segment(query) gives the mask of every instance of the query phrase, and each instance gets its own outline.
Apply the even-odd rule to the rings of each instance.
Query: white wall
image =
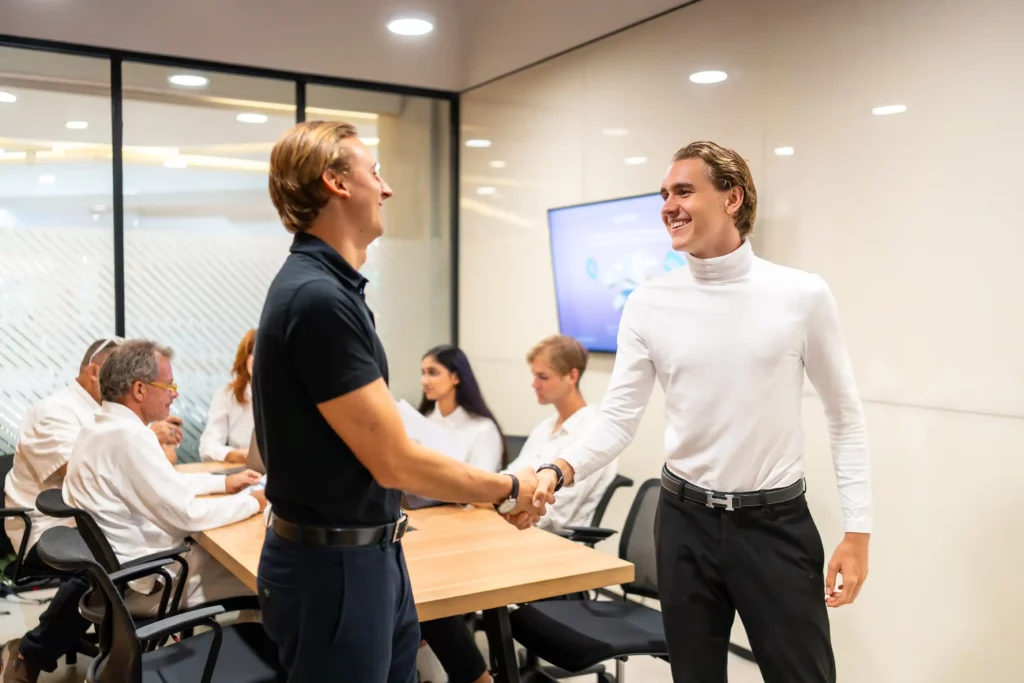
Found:
[[[830,613],[841,682],[1020,681],[1024,667],[1019,621],[1024,602],[1015,586],[1024,521],[1018,490],[1024,475],[1024,359],[1023,271],[1017,263],[1024,244],[1024,221],[1015,200],[1023,141],[1024,94],[1018,72],[1024,53],[1017,39],[1024,8],[1000,0],[887,2],[883,0],[716,0],[706,1],[465,95],[463,103],[464,134],[493,140],[492,148],[463,150],[460,338],[506,431],[524,434],[545,412],[534,405],[523,355],[532,343],[557,329],[545,212],[550,207],[656,191],[672,153],[690,140],[710,138],[741,150],[751,164],[761,197],[755,249],[766,258],[822,274],[833,288],[865,405],[873,460],[875,519],[870,578],[857,605]],[[841,539],[840,517],[821,407],[809,389],[804,408],[810,504],[830,549]],[[619,461],[622,472],[640,480],[658,475],[664,423],[661,392],[656,392],[635,442]],[[597,357],[582,386],[595,403],[607,386],[611,360]],[[708,67],[726,70],[730,80],[716,86],[695,86],[687,74]],[[909,111],[892,117],[872,117],[871,108],[904,103]],[[493,198],[475,195],[480,184],[499,188]],[[646,165],[624,166],[626,156],[648,156]],[[794,157],[776,157],[774,147],[793,145]],[[602,136],[609,126],[629,129],[625,137]],[[622,520],[623,499],[609,521]]]

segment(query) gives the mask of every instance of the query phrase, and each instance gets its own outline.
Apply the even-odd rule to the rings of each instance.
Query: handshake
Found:
[[[504,519],[521,530],[529,528],[535,524],[547,512],[547,506],[555,503],[554,491],[557,481],[556,475],[549,470],[542,470],[539,474],[531,467],[526,467],[515,473],[519,481],[518,500],[517,504],[511,512],[501,515]]]

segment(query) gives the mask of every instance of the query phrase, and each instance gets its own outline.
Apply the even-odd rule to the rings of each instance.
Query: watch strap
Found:
[[[557,466],[551,463],[546,463],[537,468],[538,473],[543,470],[550,470],[556,473],[557,479],[556,485],[554,491],[557,492],[563,487],[564,479],[561,469]]]

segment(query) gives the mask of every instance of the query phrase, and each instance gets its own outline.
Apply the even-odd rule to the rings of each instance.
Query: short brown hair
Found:
[[[578,370],[580,379],[586,369],[589,355],[587,350],[579,341],[572,337],[564,335],[553,335],[542,340],[531,349],[526,356],[527,362],[531,363],[542,355],[548,363],[559,375],[566,376],[574,369]]]
[[[705,162],[711,182],[720,191],[727,191],[735,187],[742,189],[744,197],[740,207],[735,216],[735,222],[741,236],[744,240],[753,230],[756,217],[757,199],[756,189],[750,169],[743,157],[733,150],[708,141],[698,141],[689,144],[675,153],[673,163],[684,159],[699,158]]]
[[[342,174],[349,172],[349,161],[347,151],[340,143],[347,138],[357,137],[356,127],[344,122],[308,121],[296,125],[280,138],[273,148],[270,157],[269,193],[283,224],[288,231],[294,233],[308,230],[319,213],[328,202],[329,196],[320,180],[328,168]]]
[[[127,394],[137,381],[152,382],[157,378],[159,372],[158,357],[173,360],[173,350],[148,340],[137,339],[127,341],[118,346],[104,363],[101,369],[99,379],[101,394],[104,401],[116,402]]]

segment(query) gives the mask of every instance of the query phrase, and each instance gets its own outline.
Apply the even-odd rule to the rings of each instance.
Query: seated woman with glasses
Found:
[[[254,422],[251,393],[251,382],[256,329],[251,329],[243,337],[237,349],[232,369],[233,380],[214,395],[209,409],[207,422],[199,442],[199,454],[203,460],[227,462],[245,464],[254,428]]]

